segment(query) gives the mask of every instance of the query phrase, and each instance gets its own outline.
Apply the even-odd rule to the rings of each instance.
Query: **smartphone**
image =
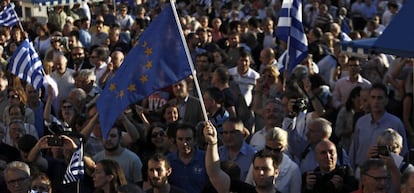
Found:
[[[379,155],[388,156],[390,155],[390,150],[389,146],[378,146],[378,153]]]

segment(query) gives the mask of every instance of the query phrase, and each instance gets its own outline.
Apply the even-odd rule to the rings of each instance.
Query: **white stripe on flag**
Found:
[[[9,71],[17,76],[21,79],[33,85],[34,88],[38,89],[42,86],[43,82],[43,67],[40,59],[37,53],[26,38],[17,49],[11,58],[10,62]]]
[[[64,176],[63,183],[64,184],[72,183],[77,181],[77,180],[81,179],[84,174],[84,167],[83,156],[83,152],[82,141],[80,146],[73,154],[69,164],[66,170],[66,172]]]

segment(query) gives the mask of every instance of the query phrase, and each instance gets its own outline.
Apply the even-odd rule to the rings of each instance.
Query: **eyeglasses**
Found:
[[[70,109],[74,106],[70,105],[63,105],[62,108],[65,109]]]
[[[161,132],[153,132],[151,135],[152,138],[157,138],[158,136],[163,137],[166,135],[164,131],[159,131]]]
[[[20,97],[17,95],[9,95],[8,98],[16,99]]]
[[[375,177],[377,176],[372,176],[366,173],[362,174],[364,175],[374,179],[376,182],[381,182],[382,180],[386,181],[390,179],[390,178],[389,174],[388,176],[381,176]]]
[[[15,180],[10,180],[6,182],[8,185],[16,184],[20,185],[22,183],[29,178],[27,177],[20,177],[22,178],[13,179]]]
[[[36,185],[34,185],[31,187],[31,191],[32,190],[39,192],[46,192],[50,189],[46,186]]]
[[[221,131],[220,134],[223,135],[233,134],[240,133],[240,131],[238,130],[234,130],[230,131]]]
[[[265,148],[265,150],[270,151],[277,153],[281,152],[283,148],[282,147],[274,148],[271,147],[266,145]]]

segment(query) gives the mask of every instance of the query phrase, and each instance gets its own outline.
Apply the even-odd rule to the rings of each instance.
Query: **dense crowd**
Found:
[[[183,193],[215,192],[346,193],[390,193],[411,192],[414,186],[413,115],[413,73],[414,59],[375,53],[361,57],[341,50],[339,42],[379,36],[405,3],[400,0],[303,0],[302,22],[306,32],[309,55],[289,73],[283,60],[287,45],[276,36],[277,26],[282,0],[176,0],[175,4],[196,74],[153,93],[145,99],[129,106],[117,119],[105,139],[100,128],[96,103],[108,80],[112,78],[145,29],[170,2],[163,0],[135,0],[115,3],[111,1],[82,3],[49,7],[46,24],[34,18],[22,18],[22,26],[0,27],[0,169],[0,192],[21,193],[34,192],[61,193],[166,192]],[[50,85],[37,90],[8,71],[11,56],[27,37],[42,60],[44,72],[56,81],[59,91],[54,91]],[[83,145],[85,174],[78,182],[64,183],[66,170],[75,151]],[[22,13],[21,0],[3,0],[0,4],[2,9],[12,2],[18,15]],[[204,104],[209,121],[204,120],[201,104]],[[202,96],[197,96],[197,86],[202,90]]]

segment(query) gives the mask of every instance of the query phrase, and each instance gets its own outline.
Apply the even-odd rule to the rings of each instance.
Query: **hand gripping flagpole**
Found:
[[[201,91],[196,73],[193,62],[190,56],[191,56],[186,42],[185,43],[185,39],[182,28],[180,24],[178,16],[175,5],[173,1],[174,0],[170,0],[170,2],[173,12],[177,26],[178,27],[182,42],[184,44],[184,48],[186,53],[187,59],[190,65],[190,66],[196,89],[200,102],[203,114],[204,119],[207,123],[209,119],[208,118]]]

